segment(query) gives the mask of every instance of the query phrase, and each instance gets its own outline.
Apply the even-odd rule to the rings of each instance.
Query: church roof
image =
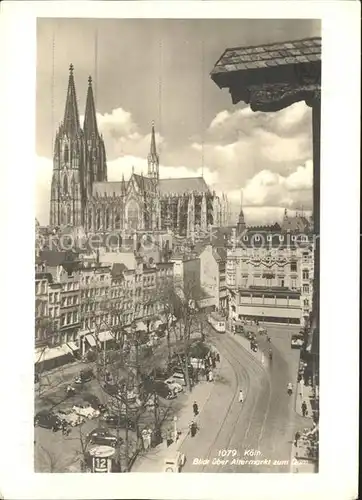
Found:
[[[116,195],[114,196],[119,196],[123,194],[122,187],[122,181],[112,182],[107,182],[109,181],[105,182],[97,182],[93,183],[93,196],[100,195],[98,196],[102,196],[106,195],[109,196],[113,196],[114,193]],[[127,182],[125,182],[125,187],[127,187]]]
[[[146,191],[150,191],[154,190],[154,184],[153,180],[147,177],[142,176],[138,174],[133,174],[133,177],[137,183],[140,189]]]
[[[184,178],[162,179],[159,182],[159,188],[161,195],[173,194],[172,193],[181,195],[185,193],[190,193],[194,191],[205,193],[209,193],[209,189],[203,177],[193,177],[189,178]]]

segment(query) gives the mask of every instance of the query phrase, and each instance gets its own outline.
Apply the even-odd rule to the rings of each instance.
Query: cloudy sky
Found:
[[[37,31],[37,115],[36,144],[37,162],[36,185],[36,215],[42,224],[48,223],[50,186],[52,170],[52,148],[55,132],[63,116],[67,85],[69,64],[73,62],[79,110],[82,116],[84,112],[88,75],[93,77],[99,126],[104,138],[107,152],[109,180],[120,180],[123,172],[128,178],[134,165],[135,172],[147,171],[146,157],[149,149],[151,121],[155,121],[161,165],[161,177],[185,177],[200,174],[203,165],[204,176],[212,189],[226,192],[232,204],[232,210],[237,213],[242,199],[247,223],[269,222],[280,219],[285,208],[310,210],[312,206],[312,169],[311,110],[301,102],[279,112],[270,114],[254,113],[242,103],[233,107],[227,90],[220,90],[208,76],[215,63],[227,47],[267,43],[320,35],[320,21],[305,20],[149,20],[39,19]]]

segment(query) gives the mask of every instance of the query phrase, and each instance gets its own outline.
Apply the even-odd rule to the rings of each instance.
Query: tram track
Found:
[[[244,447],[246,439],[254,444],[255,450],[259,445],[262,436],[270,405],[271,395],[271,386],[268,374],[264,367],[248,352],[231,338],[227,337],[221,338],[212,334],[212,339],[216,346],[226,358],[232,368],[237,383],[235,391],[227,408],[227,410],[216,435],[208,449],[206,459],[215,458],[220,450],[228,450],[233,449],[240,450],[240,447]],[[249,423],[242,438],[235,433],[235,429],[237,429],[243,416],[251,404],[251,412]],[[225,472],[229,472],[224,465],[211,465],[208,463],[202,467],[202,472],[216,472],[220,471]],[[246,394],[244,402],[239,405],[238,400],[238,396],[240,385],[242,381],[247,382],[247,387],[243,386],[243,390]],[[260,401],[262,397],[262,403],[266,402],[265,410],[262,414],[262,419],[260,413],[256,417],[256,409]],[[239,353],[244,353],[242,357],[235,355],[236,347]],[[252,430],[252,438],[248,440],[251,428]],[[231,468],[230,472],[235,472],[235,468]],[[251,376],[254,378],[251,385]]]

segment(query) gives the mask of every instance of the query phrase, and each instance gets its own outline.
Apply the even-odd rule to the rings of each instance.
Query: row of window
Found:
[[[48,288],[47,290],[48,281],[46,280],[42,280],[44,281],[36,281],[35,284],[35,295],[43,295],[48,293]]]
[[[62,327],[78,323],[79,319],[79,316],[78,311],[72,311],[61,315],[60,322],[60,326]]]
[[[68,307],[76,305],[80,304],[79,303],[79,297],[74,295],[73,296],[65,297],[63,297],[61,304],[62,307]]]

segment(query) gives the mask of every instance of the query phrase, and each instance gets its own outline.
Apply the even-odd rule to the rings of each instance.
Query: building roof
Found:
[[[54,251],[48,250],[44,250],[39,252],[39,258],[41,262],[45,262],[49,267],[56,267],[61,265],[66,261],[67,257],[67,252]]]
[[[50,283],[54,282],[53,281],[53,277],[51,273],[41,272],[39,272],[35,274],[35,279],[38,280],[46,280]]]
[[[120,277],[126,269],[127,270],[128,270],[127,266],[125,264],[121,263],[114,263],[112,267],[111,274],[113,278]]]
[[[124,184],[122,188],[122,181],[112,182],[105,181],[107,182],[97,182],[93,183],[92,192],[93,196],[120,196],[124,194],[123,189],[127,187],[127,181]]]
[[[216,247],[218,248],[213,248],[213,253],[214,257],[217,262],[224,261],[226,261],[227,255],[227,251],[225,248],[221,247]]]
[[[247,71],[279,66],[293,65],[301,63],[321,62],[321,38],[319,37],[305,39],[274,43],[264,45],[230,48],[226,49],[212,70],[211,75],[215,75],[232,71]]]
[[[159,182],[159,188],[161,195],[169,195],[173,194],[180,195],[187,193],[195,192],[208,193],[210,192],[208,187],[203,177],[192,177],[190,178],[184,178],[162,179]]]
[[[153,180],[149,178],[142,175],[137,174],[133,174],[132,176],[135,180],[139,188],[144,191],[154,191],[155,189],[155,185]]]

